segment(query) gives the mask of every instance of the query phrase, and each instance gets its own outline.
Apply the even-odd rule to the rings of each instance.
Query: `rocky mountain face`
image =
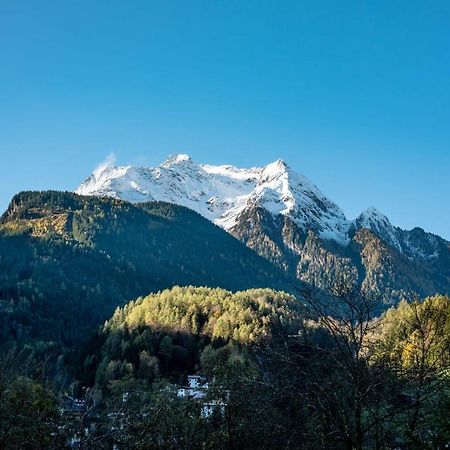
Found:
[[[182,205],[194,210],[226,230],[262,256],[298,279],[320,289],[330,289],[337,285],[353,285],[382,305],[389,305],[401,299],[450,292],[450,242],[418,228],[408,231],[392,225],[387,217],[374,208],[369,208],[354,220],[347,219],[341,209],[304,176],[295,172],[284,162],[279,160],[260,168],[243,169],[228,165],[216,166],[195,163],[186,155],[174,155],[157,168],[117,167],[111,164],[101,165],[77,190],[77,194],[114,197],[136,203],[152,200],[160,200]]]
[[[406,233],[416,247],[423,248],[429,245],[429,239],[436,240],[436,247],[431,247],[437,256],[422,256],[418,254],[414,257],[391,244],[384,235],[368,228],[354,228],[349,234],[349,244],[342,245],[332,240],[321,239],[314,230],[303,231],[290,217],[272,215],[262,208],[256,207],[242,213],[237,222],[230,232],[262,256],[309,285],[327,291],[339,286],[353,286],[369,297],[375,300],[380,310],[404,298],[423,297],[436,292],[448,292],[450,285],[450,254],[448,244],[445,240],[429,234],[418,228]]]

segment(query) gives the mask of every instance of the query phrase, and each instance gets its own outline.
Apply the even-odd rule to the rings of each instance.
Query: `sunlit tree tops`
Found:
[[[185,332],[228,340],[234,340],[242,342],[254,342],[268,335],[285,333],[289,334],[296,333],[301,329],[304,309],[301,303],[290,295],[268,289],[253,289],[234,293],[220,288],[190,287],[176,287],[131,302],[123,308],[118,308],[112,318],[105,325],[105,331],[134,330],[147,327],[153,330],[160,329]]]

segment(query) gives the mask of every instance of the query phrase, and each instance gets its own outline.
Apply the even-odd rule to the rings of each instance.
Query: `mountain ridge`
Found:
[[[257,253],[300,282],[323,291],[332,290],[335,284],[346,284],[374,300],[377,305],[390,305],[402,300],[450,292],[450,243],[443,238],[418,228],[407,230],[394,226],[386,216],[374,207],[369,207],[353,220],[348,220],[340,207],[321,192],[319,188],[306,177],[297,173],[281,159],[262,167],[245,169],[227,165],[217,166],[194,163],[188,155],[174,155],[156,168],[118,167],[110,164],[93,173],[77,190],[79,194],[120,198],[137,203],[150,198],[183,205],[196,211],[240,240]]]
[[[152,168],[129,166],[116,166],[110,163],[99,166],[74,192],[83,195],[109,196],[136,203],[155,200],[166,201],[188,207],[225,229],[229,231],[236,225],[239,214],[245,210],[254,206],[261,206],[273,215],[284,215],[290,217],[295,223],[306,231],[311,229],[323,239],[335,241],[343,246],[348,245],[354,232],[362,228],[369,229],[400,251],[411,257],[436,258],[437,238],[446,240],[426,231],[426,246],[415,246],[410,234],[414,230],[405,230],[391,224],[388,218],[374,207],[369,207],[353,220],[347,219],[341,208],[321,192],[319,188],[305,176],[297,173],[281,159],[262,167],[240,168],[230,165],[219,165],[197,164],[186,154],[176,154],[171,156],[159,166]]]

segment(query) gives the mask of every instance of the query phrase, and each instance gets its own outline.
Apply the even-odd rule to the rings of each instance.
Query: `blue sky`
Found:
[[[171,153],[189,153],[197,162],[228,163],[244,166],[262,165],[281,157],[294,168],[305,174],[342,207],[350,219],[372,204],[389,216],[393,223],[407,229],[417,225],[450,239],[450,148],[450,2],[446,1],[259,1],[45,1],[0,1],[0,209],[4,210],[13,194],[23,189],[73,189],[112,151],[121,163],[159,164]]]

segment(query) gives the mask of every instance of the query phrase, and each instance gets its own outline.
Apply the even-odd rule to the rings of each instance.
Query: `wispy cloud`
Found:
[[[96,168],[94,172],[99,173],[97,172],[101,172],[105,169],[114,166],[117,160],[117,157],[115,153],[110,153],[105,159],[104,161],[99,164]]]

